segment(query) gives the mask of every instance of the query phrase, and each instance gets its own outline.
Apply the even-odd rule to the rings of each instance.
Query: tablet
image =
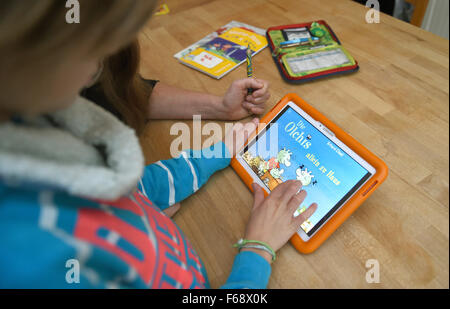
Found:
[[[292,94],[274,111],[270,113],[270,118],[267,123],[257,134],[250,138],[244,148],[237,153],[233,167],[240,166],[240,170],[250,177],[251,182],[256,182],[268,193],[285,181],[293,179],[300,180],[307,195],[303,203],[299,206],[292,216],[297,216],[314,202],[318,204],[318,208],[312,216],[302,224],[296,234],[304,242],[308,242],[325,227],[330,220],[359,192],[371,182],[377,173],[377,169],[362,156],[353,149],[355,145],[352,141],[348,144],[333,132],[333,128],[327,127],[328,120],[322,116],[315,118],[304,110]]]

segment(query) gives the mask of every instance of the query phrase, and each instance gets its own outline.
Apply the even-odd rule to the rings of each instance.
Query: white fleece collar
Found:
[[[134,131],[122,123],[109,113],[85,99],[78,97],[70,107],[44,117],[40,116],[32,119],[27,119],[21,124],[9,122],[0,125],[0,178],[9,183],[33,183],[63,190],[73,195],[89,198],[111,200],[116,199],[133,191],[143,172],[144,160],[139,143]]]

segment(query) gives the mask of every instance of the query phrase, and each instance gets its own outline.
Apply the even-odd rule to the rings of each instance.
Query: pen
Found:
[[[246,53],[247,57],[247,77],[249,78],[253,76],[252,61],[252,50],[251,50],[249,45],[248,45]],[[253,93],[254,89],[252,88],[248,88],[247,91],[247,95],[251,95]]]

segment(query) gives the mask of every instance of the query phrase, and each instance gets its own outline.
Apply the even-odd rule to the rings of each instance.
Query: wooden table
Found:
[[[379,25],[365,23],[366,7],[350,1],[302,0],[215,0],[165,0],[171,10],[169,15],[153,17],[140,36],[143,51],[142,74],[182,88],[222,95],[233,80],[245,77],[245,67],[241,66],[220,80],[216,80],[178,63],[172,55],[232,20],[240,21],[262,28],[271,26],[323,19],[329,23],[343,44],[360,63],[360,71],[356,74],[326,79],[301,85],[291,85],[283,82],[271,58],[268,47],[254,58],[254,76],[270,81],[272,97],[266,107],[267,112],[286,93],[295,92],[345,130],[386,162],[390,169],[389,178],[314,254],[300,255],[289,243],[279,251],[277,260],[273,265],[269,288],[449,288],[449,42],[424,30],[382,14]],[[174,219],[190,240],[204,262],[213,288],[225,283],[237,251],[230,246],[243,235],[254,198],[230,167],[213,176],[201,190],[183,202],[181,209]],[[152,121],[141,136],[147,163],[170,157],[170,144],[177,136],[170,136],[170,127],[175,121]],[[378,259],[380,266],[380,284],[366,283],[367,259]]]

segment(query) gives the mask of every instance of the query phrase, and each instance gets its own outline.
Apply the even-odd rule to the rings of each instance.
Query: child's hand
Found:
[[[255,183],[253,184],[254,196],[254,203],[250,219],[247,225],[245,239],[262,241],[271,246],[274,251],[279,250],[291,237],[300,227],[302,223],[312,215],[317,208],[317,204],[314,203],[302,213],[296,217],[293,217],[294,212],[304,200],[307,193],[303,190],[298,192],[302,186],[301,182],[297,180],[289,180],[277,186],[266,199],[264,198],[263,189]],[[270,254],[260,250],[241,249],[252,251],[260,254],[270,262],[271,258]]]
[[[233,82],[226,93],[223,98],[222,104],[228,119],[232,120],[236,120],[244,118],[252,114],[258,115],[263,113],[265,104],[270,97],[269,88],[269,82],[259,79],[247,78],[245,79],[237,80]],[[253,88],[254,90],[252,95],[247,95],[247,88]]]
[[[254,132],[257,127],[259,122],[258,118],[254,118],[252,121],[245,124],[239,123],[234,124],[234,126],[225,134],[224,143],[233,158],[238,150],[239,151],[244,145],[250,135]]]

